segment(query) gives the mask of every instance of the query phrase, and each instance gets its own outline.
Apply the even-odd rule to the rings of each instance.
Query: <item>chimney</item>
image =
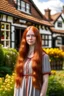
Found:
[[[52,10],[48,9],[45,9],[45,17],[46,17],[48,21],[49,19],[50,21],[51,17],[50,11]]]
[[[62,13],[64,14],[64,4],[63,7]]]

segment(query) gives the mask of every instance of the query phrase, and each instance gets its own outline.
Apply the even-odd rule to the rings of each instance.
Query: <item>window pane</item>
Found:
[[[46,39],[45,44],[46,45],[48,45],[48,41]]]
[[[30,10],[28,9],[25,10],[27,11],[25,12],[30,13]]]
[[[45,35],[45,39],[47,39],[47,37],[49,36]]]
[[[42,39],[44,39],[44,35],[42,35]]]
[[[10,25],[8,23],[6,26],[6,29],[10,29]]]
[[[1,41],[1,43],[4,47],[4,41]]]
[[[5,32],[3,31],[1,31],[1,39],[5,39],[5,38],[4,35],[5,37]]]
[[[20,5],[20,0],[18,0],[18,5]]]
[[[21,10],[25,12],[25,8],[21,8]]]
[[[26,3],[26,12],[29,13],[30,13],[30,5]]]
[[[19,11],[20,7],[18,4],[18,9]]]
[[[25,2],[21,1],[21,7],[25,7]]]
[[[26,2],[26,8],[29,9],[30,9],[29,3],[28,5]]]
[[[8,41],[6,41],[6,47],[10,47],[10,42]]]
[[[9,37],[10,32],[8,31],[6,31],[6,39],[10,39],[10,35]]]
[[[1,24],[1,29],[4,29],[4,24]]]
[[[25,11],[25,2],[21,1],[21,10],[24,11]]]
[[[58,27],[62,27],[62,22],[60,20],[58,23]]]

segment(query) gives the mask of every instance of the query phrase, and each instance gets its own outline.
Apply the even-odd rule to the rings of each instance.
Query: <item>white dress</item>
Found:
[[[32,76],[29,75],[32,73],[32,69],[31,65],[32,67],[32,62],[31,58],[29,58],[25,61],[27,62],[24,64],[24,75],[28,74],[29,76],[28,77],[24,76],[23,78],[22,85],[20,88],[16,88],[14,85],[14,96],[40,96],[40,91],[33,87],[32,82]],[[43,58],[42,69],[43,76],[45,74],[50,74],[51,68],[50,69],[49,57],[46,53]]]

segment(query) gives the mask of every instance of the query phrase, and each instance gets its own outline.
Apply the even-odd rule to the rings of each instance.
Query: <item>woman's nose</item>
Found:
[[[30,34],[30,39],[32,39],[32,36]]]

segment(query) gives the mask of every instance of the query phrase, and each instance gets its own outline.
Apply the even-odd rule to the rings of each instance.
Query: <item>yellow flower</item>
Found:
[[[52,75],[56,75],[56,70],[52,70],[51,73]]]

